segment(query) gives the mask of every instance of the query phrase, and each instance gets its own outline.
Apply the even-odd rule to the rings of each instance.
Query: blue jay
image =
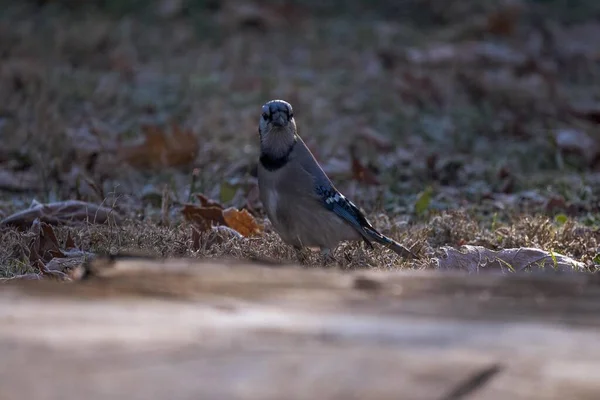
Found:
[[[298,253],[303,247],[320,247],[322,256],[332,259],[331,251],[342,241],[363,240],[372,248],[371,240],[389,248],[401,256],[414,257],[413,253],[402,245],[378,232],[355,205],[336,189],[298,134],[291,104],[281,100],[272,100],[263,105],[258,129],[260,140],[260,155],[258,169],[258,181],[260,197],[266,212],[275,230],[285,243],[293,246]]]

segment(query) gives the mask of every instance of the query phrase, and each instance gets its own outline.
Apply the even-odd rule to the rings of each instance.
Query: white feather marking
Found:
[[[338,193],[335,194],[335,195],[328,198],[324,201],[328,204],[334,203],[340,201],[341,199],[345,199],[346,198],[342,195]]]

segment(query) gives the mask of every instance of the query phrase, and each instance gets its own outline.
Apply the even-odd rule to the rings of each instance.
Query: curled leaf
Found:
[[[33,238],[29,244],[29,261],[31,265],[36,266],[39,262],[42,265],[56,256],[60,258],[64,256],[61,251],[56,237],[53,231],[52,227],[42,222],[38,219],[35,219],[29,231],[33,234]]]
[[[100,224],[111,222],[118,224],[122,222],[121,216],[112,209],[107,207],[81,201],[71,200],[66,201],[43,204],[36,202],[28,209],[18,212],[7,217],[0,221],[0,227],[15,227],[22,230],[29,228],[36,219],[49,225],[74,224],[83,222],[87,223]]]
[[[196,193],[198,194],[194,194],[199,201],[202,207],[216,207],[222,209],[224,208],[220,203],[214,200],[208,198],[208,197],[201,193]]]
[[[223,216],[228,226],[246,237],[260,234],[263,230],[262,226],[258,224],[254,217],[246,210],[238,210],[233,207],[223,210]]]
[[[495,251],[479,246],[464,245],[459,249],[447,247],[442,248],[445,254],[437,259],[440,269],[466,270],[471,273],[488,272],[499,272],[503,273],[523,271],[548,270],[563,272],[573,272],[585,269],[585,264],[563,255],[534,248],[514,248]]]
[[[189,204],[185,204],[182,213],[186,221],[190,222],[196,226],[201,231],[209,231],[213,226],[220,225],[227,225],[223,216],[223,209],[215,206],[205,207]]]
[[[62,250],[52,226],[37,219],[32,224],[30,231],[34,236],[29,245],[29,261],[32,266],[40,271],[42,277],[48,277],[61,280],[69,279],[69,273],[79,266],[83,264],[85,260],[93,256],[93,254],[77,249],[74,241],[69,234],[65,244],[66,250]]]

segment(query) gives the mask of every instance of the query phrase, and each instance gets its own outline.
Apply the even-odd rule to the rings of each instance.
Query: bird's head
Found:
[[[274,136],[276,136],[280,139],[293,139],[296,132],[296,126],[294,118],[292,106],[288,102],[281,100],[271,100],[262,106],[262,113],[259,122],[259,134],[261,138],[261,141],[270,137],[275,140]]]

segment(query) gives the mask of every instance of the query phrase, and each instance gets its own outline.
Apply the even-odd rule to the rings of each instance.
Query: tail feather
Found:
[[[368,238],[390,249],[402,257],[413,259],[417,256],[410,250],[404,246],[397,242],[392,239],[385,236],[373,229],[364,229],[365,233],[367,234]]]

